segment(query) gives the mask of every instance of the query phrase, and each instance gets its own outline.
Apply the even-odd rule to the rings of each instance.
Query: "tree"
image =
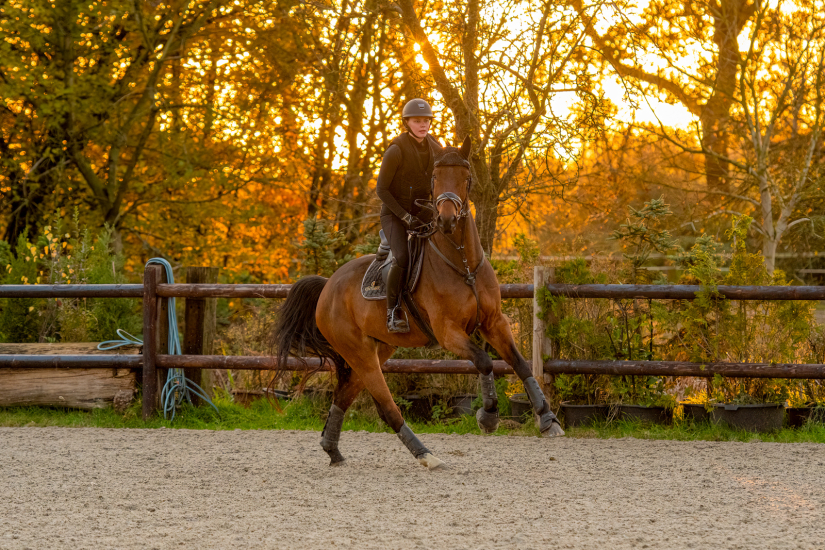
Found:
[[[741,180],[737,187],[738,199],[745,207],[755,211],[758,222],[756,228],[762,238],[762,251],[768,271],[773,273],[778,245],[787,231],[797,225],[805,223],[815,227],[814,220],[822,220],[822,213],[812,214],[811,199],[822,198],[825,173],[822,168],[823,152],[823,124],[825,120],[825,26],[820,17],[825,4],[804,8],[772,9],[766,4],[758,6],[750,35],[747,54],[743,58],[733,101],[739,147],[728,155],[718,155],[719,159],[735,167]]]
[[[471,197],[476,207],[476,222],[485,252],[491,254],[502,203],[546,187],[553,177],[546,170],[538,175],[525,164],[532,154],[550,162],[560,157],[565,161],[574,159],[581,141],[588,139],[588,130],[598,126],[605,114],[603,100],[592,92],[593,84],[587,79],[584,26],[595,14],[596,8],[577,13],[568,9],[566,2],[551,0],[524,2],[513,0],[485,4],[478,0],[461,3],[428,6],[428,11],[417,12],[413,0],[399,0],[398,4],[411,49],[417,44],[428,67],[427,74],[435,91],[443,98],[455,121],[454,133],[458,141],[470,135],[475,143],[471,160],[474,183]],[[555,112],[553,102],[558,94],[576,94],[580,105],[565,114]]]
[[[821,91],[825,37],[819,15],[825,6],[821,2],[799,5],[762,3],[743,0],[721,0],[708,4],[692,3],[678,4],[668,0],[652,1],[639,15],[641,23],[632,23],[628,13],[602,35],[589,26],[588,33],[602,56],[642,101],[652,95],[684,104],[697,118],[695,133],[677,131],[662,124],[648,130],[689,154],[704,157],[705,195],[711,211],[703,217],[749,213],[759,222],[751,227],[759,233],[767,269],[774,270],[778,245],[789,229],[804,224],[815,229],[818,217],[811,206],[822,198],[823,173],[819,167],[822,151],[823,96]],[[661,67],[655,74],[644,70],[643,62]],[[694,185],[682,188],[692,193],[703,190]]]
[[[612,22],[604,32],[598,32],[596,23],[600,19],[588,19],[585,28],[594,50],[625,83],[629,91],[657,97],[669,103],[679,102],[700,121],[701,143],[704,154],[706,186],[709,191],[723,195],[729,191],[729,166],[725,159],[730,145],[730,116],[735,94],[738,70],[741,60],[738,38],[754,16],[758,2],[751,0],[726,0],[700,1],[652,0],[642,9],[637,9],[629,0],[612,5],[615,11],[601,13],[601,22]],[[588,6],[580,0],[575,0],[571,3],[583,17]]]

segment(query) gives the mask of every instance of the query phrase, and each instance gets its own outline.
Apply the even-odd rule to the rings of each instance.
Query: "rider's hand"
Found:
[[[409,229],[413,229],[423,224],[420,219],[408,213],[403,219]]]

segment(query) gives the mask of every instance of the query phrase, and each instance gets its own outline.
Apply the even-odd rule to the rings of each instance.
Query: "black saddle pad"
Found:
[[[386,290],[385,273],[392,260],[391,251],[386,257],[379,253],[368,268],[362,281],[361,288],[362,296],[368,300],[386,300]],[[423,262],[425,239],[413,238],[409,241],[411,266],[407,271],[407,277],[405,288],[410,293],[414,291],[420,278]]]

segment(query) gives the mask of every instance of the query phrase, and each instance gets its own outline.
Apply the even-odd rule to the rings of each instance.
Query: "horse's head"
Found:
[[[446,234],[454,233],[458,220],[469,215],[469,197],[472,181],[469,159],[471,148],[471,141],[469,135],[464,141],[460,149],[453,147],[446,147],[435,152],[434,165],[432,180],[432,194],[435,199],[435,206],[437,210],[437,227]]]

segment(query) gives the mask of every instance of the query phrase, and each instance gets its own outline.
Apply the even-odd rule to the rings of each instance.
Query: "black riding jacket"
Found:
[[[408,133],[404,132],[393,140],[384,155],[378,177],[376,191],[383,204],[381,216],[391,213],[402,219],[409,213],[420,218],[424,212],[415,203],[416,199],[427,200],[431,199],[431,180],[433,169],[433,148],[441,148],[440,143],[430,135],[420,144]]]

